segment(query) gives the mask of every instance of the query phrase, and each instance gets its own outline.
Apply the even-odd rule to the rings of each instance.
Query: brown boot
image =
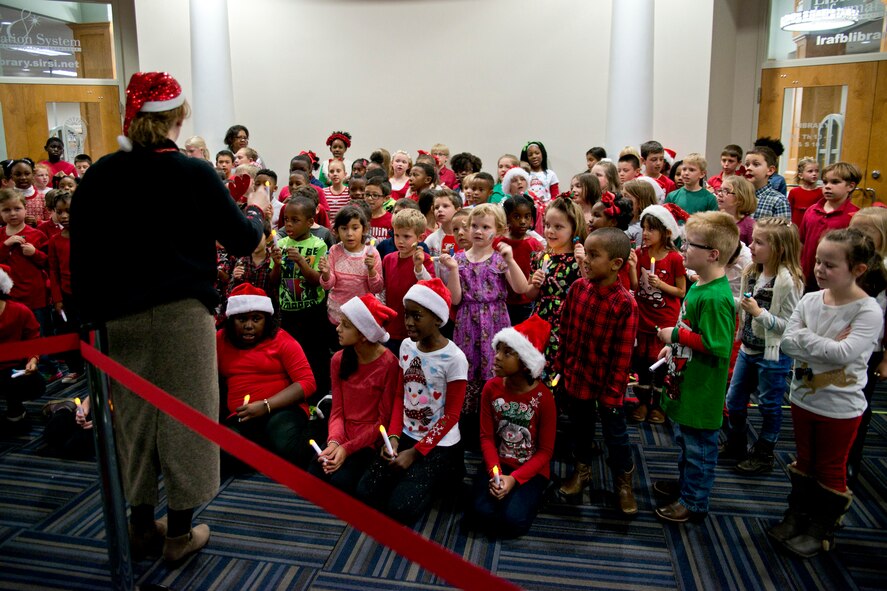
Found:
[[[635,469],[633,466],[630,471],[615,475],[614,480],[618,501],[620,511],[625,515],[635,515],[638,511],[638,507],[633,494],[632,485],[632,479]]]
[[[193,554],[197,552],[206,545],[210,537],[210,530],[208,526],[203,523],[192,528],[190,532],[187,534],[173,538],[167,537],[163,547],[163,560],[172,565],[177,565]]]
[[[643,422],[647,419],[648,409],[647,405],[641,403],[634,409],[631,415],[631,419],[636,422]]]
[[[591,466],[577,462],[573,473],[570,479],[568,480],[560,487],[559,492],[563,495],[570,496],[580,494],[585,487],[591,482]]]

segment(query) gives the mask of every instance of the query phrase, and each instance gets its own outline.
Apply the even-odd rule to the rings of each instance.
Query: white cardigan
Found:
[[[794,281],[787,267],[781,266],[778,271],[774,282],[772,301],[769,310],[765,310],[756,318],[752,317],[752,330],[755,336],[765,341],[764,359],[770,361],[778,360],[782,338],[788,322],[801,297],[803,288]],[[739,313],[739,321],[736,339],[740,340],[743,327],[748,314],[737,306]],[[748,275],[743,274],[741,280],[740,294],[745,293],[748,289]]]

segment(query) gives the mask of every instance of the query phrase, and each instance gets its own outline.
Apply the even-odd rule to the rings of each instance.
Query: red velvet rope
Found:
[[[496,576],[358,501],[332,486],[310,475],[281,458],[197,411],[100,352],[91,345],[80,341],[76,334],[0,345],[0,361],[41,354],[55,353],[80,348],[84,359],[109,375],[126,388],[255,469],[373,538],[379,542],[459,588],[489,591],[520,589],[516,585]]]

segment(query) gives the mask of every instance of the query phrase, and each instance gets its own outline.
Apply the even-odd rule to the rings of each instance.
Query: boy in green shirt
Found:
[[[684,184],[681,188],[669,193],[665,199],[665,203],[674,203],[691,215],[703,211],[718,211],[718,204],[715,195],[701,186],[706,174],[707,164],[705,158],[697,153],[691,153],[686,156],[682,162],[681,178]]]
[[[304,352],[313,372],[317,386],[315,398],[319,400],[330,392],[330,362],[329,347],[331,327],[327,319],[325,291],[319,284],[320,274],[318,270],[319,259],[327,254],[327,247],[324,241],[311,233],[316,208],[314,202],[304,197],[296,196],[289,200],[283,212],[287,236],[278,240],[271,265],[271,284],[279,286],[278,293],[281,327],[298,341]]]
[[[728,261],[738,246],[739,232],[733,216],[722,212],[703,212],[691,216],[686,224],[686,266],[698,273],[699,279],[689,290],[683,303],[678,326],[659,329],[658,338],[667,345],[661,350],[660,357],[668,360],[662,408],[673,423],[675,440],[680,448],[678,481],[657,481],[653,486],[655,494],[669,499],[670,504],[656,510],[657,517],[667,521],[681,523],[695,516],[704,517],[708,511],[709,498],[714,482],[718,451],[718,434],[722,423],[729,363],[735,331],[735,304],[725,270]]]

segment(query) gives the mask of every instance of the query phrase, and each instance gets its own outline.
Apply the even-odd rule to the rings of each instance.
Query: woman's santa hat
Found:
[[[125,115],[123,127],[123,136],[118,136],[118,142],[124,151],[132,151],[132,141],[127,137],[131,122],[138,113],[153,113],[169,111],[183,105],[186,100],[180,84],[169,74],[165,72],[135,72],[131,78],[126,90],[126,100]]]
[[[389,335],[383,327],[388,321],[395,317],[397,313],[393,310],[385,306],[372,294],[366,294],[362,296],[355,296],[341,306],[341,311],[348,319],[371,343],[386,343],[389,339]]]
[[[5,295],[9,295],[14,285],[14,283],[10,276],[11,272],[11,268],[6,265],[0,265],[0,293]]]
[[[509,195],[510,187],[513,180],[518,176],[523,177],[529,186],[530,176],[522,167],[515,166],[508,170],[503,178],[502,185],[502,190],[504,194]]]
[[[533,314],[525,321],[515,326],[500,330],[493,338],[492,345],[494,350],[499,343],[505,344],[516,352],[523,363],[531,373],[534,378],[539,378],[542,374],[546,361],[543,352],[549,340],[551,329],[551,325],[537,314]]]
[[[225,312],[227,317],[231,317],[237,315],[252,312],[264,312],[270,314],[274,314],[273,304],[270,298],[266,295],[265,291],[248,283],[243,283],[234,288],[229,295]]]
[[[440,278],[434,278],[429,280],[422,280],[418,282],[409,289],[403,298],[404,305],[407,301],[412,301],[428,309],[444,323],[449,320],[451,301],[451,297],[449,291]]]

